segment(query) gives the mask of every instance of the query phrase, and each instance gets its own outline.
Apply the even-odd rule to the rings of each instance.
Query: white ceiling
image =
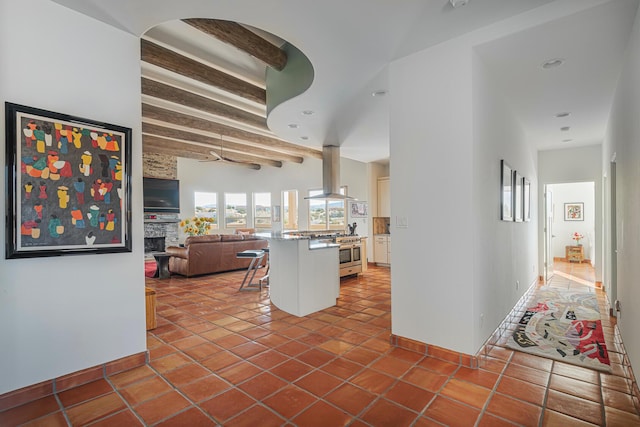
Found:
[[[521,125],[538,150],[598,143],[602,140],[615,84],[618,77],[625,47],[639,0],[470,0],[468,5],[454,10],[447,0],[325,0],[321,1],[301,0],[180,0],[52,0],[138,36],[144,35],[160,43],[178,44],[184,52],[200,58],[210,56],[210,64],[228,62],[224,67],[258,84],[264,84],[263,66],[248,57],[238,61],[237,52],[222,44],[215,46],[199,32],[177,21],[183,18],[211,18],[232,20],[261,29],[289,42],[305,53],[314,67],[314,82],[307,92],[276,108],[269,117],[268,125],[276,135],[291,142],[317,148],[329,144],[340,144],[342,156],[366,162],[387,159],[389,154],[388,96],[372,97],[371,91],[387,88],[387,65],[393,60],[511,17],[535,13],[547,16],[542,25],[515,27],[507,35],[477,47],[478,55],[491,72]],[[567,60],[562,67],[542,71],[540,63],[556,56]],[[554,118],[554,113],[570,111],[571,115],[564,119]],[[147,75],[163,71],[148,66],[144,71]],[[259,112],[260,106],[247,104],[243,108]],[[300,113],[312,109],[316,114],[307,117]],[[560,132],[561,126],[571,126],[570,132]],[[290,123],[300,124],[298,129],[289,128]],[[562,139],[573,139],[572,143],[562,143]]]
[[[530,139],[541,150],[598,144],[602,142],[615,88],[624,56],[624,50],[634,19],[638,2],[634,0],[615,0],[508,36],[475,48],[491,71],[512,109],[521,122]],[[566,61],[558,68],[544,69],[540,66],[546,61],[554,58],[561,58]],[[570,117],[556,118],[556,113],[571,112]],[[561,131],[560,128],[569,126],[570,131]],[[567,138],[573,141],[563,143]]]

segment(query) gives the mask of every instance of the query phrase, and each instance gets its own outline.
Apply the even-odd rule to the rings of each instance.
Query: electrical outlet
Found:
[[[519,280],[517,280],[516,283],[516,290],[519,290]]]
[[[482,312],[480,315],[480,320],[479,325],[481,329],[483,326],[484,319],[484,315]]]

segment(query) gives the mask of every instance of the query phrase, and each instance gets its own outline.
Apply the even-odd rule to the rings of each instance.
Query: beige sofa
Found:
[[[216,235],[194,236],[189,237],[185,240],[184,247],[170,246],[165,251],[170,254],[169,263],[169,269],[171,273],[175,273],[189,277],[197,275],[209,274],[248,268],[251,259],[245,258],[237,258],[237,253],[246,250],[254,250],[265,249],[268,245],[268,241],[251,235],[229,234],[214,234]],[[266,261],[266,256],[263,260],[263,265]]]

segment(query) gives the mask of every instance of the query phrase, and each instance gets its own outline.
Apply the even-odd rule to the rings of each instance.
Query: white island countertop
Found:
[[[298,316],[304,316],[335,305],[340,291],[338,244],[312,239],[308,236],[292,236],[280,233],[257,233],[256,236],[269,240],[269,261],[270,265],[269,278],[270,296],[272,303],[285,312]]]

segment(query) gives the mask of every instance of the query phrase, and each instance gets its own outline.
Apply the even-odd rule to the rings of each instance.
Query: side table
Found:
[[[574,246],[566,246],[565,251],[566,251],[565,255],[568,262],[576,261],[580,263],[584,262],[584,255],[583,246],[581,245],[578,245]]]
[[[154,276],[162,279],[170,277],[169,262],[170,254],[166,252],[153,252],[152,254],[156,260],[157,268],[156,272]]]

